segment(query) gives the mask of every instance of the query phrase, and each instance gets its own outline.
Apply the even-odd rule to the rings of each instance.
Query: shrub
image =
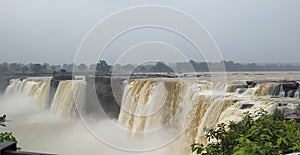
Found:
[[[204,129],[206,132],[206,137],[210,143],[206,147],[202,144],[196,143],[191,145],[192,149],[192,152],[196,152],[197,154],[210,155],[214,155],[218,154],[223,155],[241,155],[245,154],[250,155],[254,155],[258,154],[265,155],[274,155],[290,153],[300,151],[300,137],[299,126],[297,125],[295,120],[284,120],[284,112],[279,110],[275,110],[274,114],[269,114],[265,111],[261,110],[254,113],[255,114],[246,113],[242,121],[237,123],[233,122],[226,124],[223,123],[218,125],[216,129]]]
[[[3,132],[5,133],[0,133],[0,143],[6,141],[10,141],[18,143],[17,142],[17,141],[15,137],[13,136],[12,132]],[[0,126],[2,127],[6,127],[5,121],[6,123],[7,119],[6,121],[6,115],[2,115],[1,117],[0,115]]]

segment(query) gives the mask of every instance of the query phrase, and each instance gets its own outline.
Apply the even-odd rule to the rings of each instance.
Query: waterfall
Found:
[[[37,104],[43,109],[50,109],[50,113],[58,117],[77,117],[78,113],[76,108],[84,109],[85,99],[85,90],[86,82],[83,80],[72,80],[60,81],[57,89],[55,93],[51,104],[49,104],[49,98],[50,84],[51,78],[44,79],[46,78],[29,78],[27,79],[12,79],[6,89],[4,93],[5,95],[14,94],[19,94],[24,95],[29,97],[33,97]]]
[[[48,107],[49,97],[50,83],[50,79],[12,79],[6,89],[4,93],[4,94],[8,95],[9,94],[19,94],[31,97],[33,97],[38,105],[44,109],[45,109]]]
[[[280,84],[280,86],[279,97],[282,98],[286,96],[283,86],[283,84]]]
[[[297,90],[294,95],[294,98],[300,98],[300,91],[298,90]]]
[[[228,84],[228,86],[227,84],[225,88],[226,92],[231,93],[237,92],[235,91],[238,89],[245,88],[245,85],[243,84]]]
[[[173,129],[180,132],[180,144],[183,149],[190,153],[190,145],[195,142],[204,144],[208,144],[205,135],[204,128],[214,128],[220,123],[227,123],[230,121],[238,122],[242,120],[244,113],[248,111],[252,113],[260,109],[263,109],[271,113],[276,107],[278,102],[281,100],[287,101],[292,99],[284,99],[271,98],[274,96],[287,97],[292,95],[286,95],[282,84],[275,82],[269,82],[259,83],[249,89],[246,84],[238,83],[232,83],[228,84],[220,83],[214,84],[207,81],[196,81],[192,79],[176,80],[178,79],[137,79],[126,82],[123,92],[121,110],[119,114],[118,121],[119,125],[130,131],[129,137],[142,139],[152,135],[142,135],[148,131],[154,131],[157,129],[170,129],[165,132],[171,131],[173,136]],[[48,103],[49,99],[50,79],[38,79],[29,78],[27,79],[12,79],[4,94],[20,94],[34,98],[38,105],[56,117],[63,118],[77,118],[79,113],[85,109],[86,93],[86,80],[65,80],[59,81],[51,104]],[[299,98],[299,90],[294,90],[294,98]],[[105,83],[100,86],[106,86]]]
[[[162,127],[166,125],[171,128],[173,127],[181,129],[188,128],[184,133],[184,147],[188,150],[191,143],[193,143],[196,136],[197,137],[202,136],[202,132],[198,133],[202,127],[213,127],[217,121],[222,110],[223,110],[222,94],[215,92],[220,95],[214,95],[214,92],[208,92],[211,87],[211,83],[205,82],[190,82],[168,81],[134,80],[125,87],[122,103],[122,108],[119,117],[119,123],[128,129],[134,131],[131,133],[135,134],[135,131],[147,131]],[[216,89],[222,87],[218,85]],[[213,104],[209,104],[212,102],[213,100]]]
[[[277,93],[278,95],[277,91],[278,93],[278,89],[282,87],[281,84],[277,83],[267,83],[263,84],[259,84],[257,87],[256,85],[257,89],[255,93],[258,96],[278,96]]]
[[[185,129],[183,136],[184,142],[183,140],[182,146],[189,150],[190,144],[197,142],[207,144],[208,142],[205,138],[204,128],[214,128],[220,123],[227,123],[230,121],[240,121],[246,111],[254,112],[262,108],[271,113],[276,107],[276,102],[269,97],[277,93],[281,85],[277,83],[265,83],[256,85],[254,88],[246,88],[246,86],[241,84],[229,84],[224,87],[219,84],[213,87],[211,83],[207,82],[200,82],[168,80],[143,80],[134,80],[128,83],[124,89],[121,112],[120,112],[118,120],[119,124],[132,131],[132,135],[136,135],[136,131],[148,131],[165,126]],[[224,89],[222,91],[218,90],[222,88]],[[242,92],[237,89],[242,89]],[[259,101],[257,97],[261,98]]]
[[[196,105],[198,105],[198,101],[195,97],[200,90],[204,90],[209,88],[209,83],[197,83],[185,82],[163,81],[155,81],[135,80],[128,84],[125,89],[122,101],[122,108],[119,117],[119,123],[123,125],[127,128],[133,131],[145,131],[150,130],[161,127],[167,123],[168,125],[173,126],[178,125],[185,126],[182,124],[186,121],[179,116],[184,116],[191,112],[191,110],[194,110]]]
[[[53,100],[51,104],[50,113],[58,117],[75,117],[79,114],[76,108],[80,109],[84,108],[85,98],[85,90],[86,82],[83,80],[68,80],[64,81],[60,81],[60,82],[54,96]]]

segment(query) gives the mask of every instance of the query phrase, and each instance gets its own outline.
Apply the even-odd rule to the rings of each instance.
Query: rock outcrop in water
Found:
[[[14,77],[8,77],[0,76],[0,93],[3,93],[8,85],[9,85],[10,80],[16,78]]]
[[[86,102],[87,106],[85,107],[89,108],[85,110],[88,112],[92,112],[93,110],[93,106],[88,106],[91,105],[96,105],[100,104],[103,109],[110,118],[117,118],[119,114],[121,101],[123,90],[117,89],[113,92],[112,86],[112,82],[110,78],[106,77],[86,77],[87,85],[87,90],[86,94],[87,94]],[[113,82],[114,85],[121,86],[123,85],[123,80],[121,79],[115,79]]]

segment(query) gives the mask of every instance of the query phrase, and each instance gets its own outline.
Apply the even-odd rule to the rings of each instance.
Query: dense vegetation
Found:
[[[114,66],[110,65],[104,60],[100,60],[98,63],[94,64],[87,65],[83,63],[79,64],[71,64],[55,65],[51,65],[47,63],[40,64],[40,63],[33,64],[33,63],[28,64],[14,63],[7,63],[5,62],[0,64],[0,75],[3,74],[34,75],[48,74],[64,72],[64,73],[68,73],[73,71],[73,69],[86,72],[91,71],[96,71],[96,73],[103,74],[111,73],[112,69],[126,72],[134,70],[137,72],[194,72],[192,71],[201,72],[205,72],[209,71],[209,65],[215,71],[221,68],[225,67],[226,71],[300,71],[299,64],[254,64],[256,63],[244,64],[236,63],[232,61],[223,61],[214,63],[210,62],[198,62],[191,60],[188,62],[180,62],[167,64],[167,65],[162,62],[158,62],[151,64],[145,65],[147,64],[139,65],[139,66],[132,64],[122,64],[124,65],[117,64]]]
[[[213,129],[205,129],[206,133],[206,137],[210,143],[206,146],[196,143],[192,145],[192,151],[198,154],[209,155],[217,155],[215,154],[224,155],[254,155],[258,154],[263,155],[275,155],[291,153],[300,151],[300,134],[299,127],[295,120],[283,120],[284,116],[282,111],[276,110],[272,115],[262,110],[253,114],[247,113],[241,122],[237,123],[231,122],[228,124],[219,124],[217,128]]]
[[[15,137],[13,136],[12,132],[2,132],[4,133],[0,133],[0,143],[6,141],[10,141],[18,143],[17,142],[17,141]],[[6,123],[7,119],[6,121],[6,115],[2,115],[1,117],[0,115],[0,126],[2,127],[6,127],[5,121]]]

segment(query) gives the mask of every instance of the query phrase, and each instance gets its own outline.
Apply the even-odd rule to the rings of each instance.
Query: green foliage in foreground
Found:
[[[12,132],[3,132],[5,133],[0,133],[0,143],[6,141],[10,141],[14,142],[18,143],[17,142],[16,138],[12,135]],[[6,123],[5,125],[6,119],[6,115],[2,115],[4,116],[0,116],[0,126],[2,127],[6,127]]]
[[[206,137],[211,143],[206,146],[196,143],[191,145],[192,149],[192,152],[196,152],[197,154],[210,155],[254,155],[258,154],[263,155],[275,155],[296,152],[300,152],[300,135],[299,126],[297,125],[295,120],[283,120],[284,113],[276,109],[273,115],[269,114],[265,111],[261,110],[252,115],[247,112],[242,121],[238,123],[231,122],[228,124],[219,124],[216,129],[205,129],[206,133]]]

